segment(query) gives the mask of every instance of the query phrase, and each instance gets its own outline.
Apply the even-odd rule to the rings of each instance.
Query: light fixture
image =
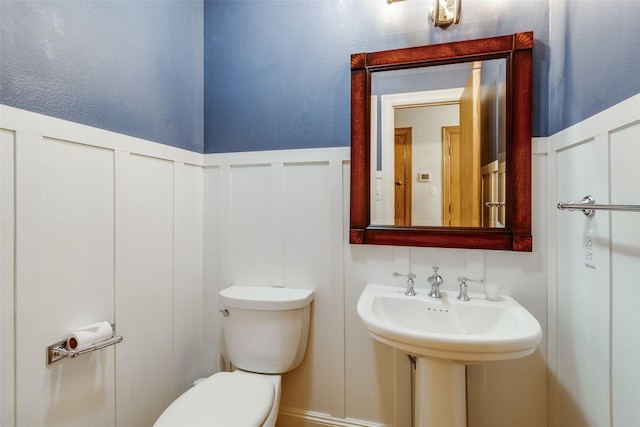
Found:
[[[446,27],[452,24],[458,24],[460,20],[461,8],[461,0],[434,0],[435,3],[430,7],[430,14],[434,22],[434,27]]]

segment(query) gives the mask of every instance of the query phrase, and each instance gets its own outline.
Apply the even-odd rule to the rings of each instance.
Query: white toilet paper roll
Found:
[[[113,331],[110,323],[106,321],[95,323],[67,332],[67,350],[77,350],[100,341],[111,338],[113,335]]]

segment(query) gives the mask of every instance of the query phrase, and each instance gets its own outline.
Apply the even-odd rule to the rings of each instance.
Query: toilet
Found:
[[[232,372],[219,372],[201,381],[179,397],[166,409],[155,423],[153,427],[274,427],[277,417],[281,393],[281,374],[294,369],[300,365],[305,355],[309,333],[311,302],[314,297],[313,291],[278,287],[232,286],[220,292],[223,316],[223,329],[229,360],[236,369]]]

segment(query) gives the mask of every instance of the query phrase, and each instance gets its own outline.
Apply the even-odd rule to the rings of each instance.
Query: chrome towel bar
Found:
[[[113,335],[112,337],[92,344],[77,350],[67,350],[67,340],[62,340],[47,347],[47,365],[50,365],[67,357],[74,358],[80,355],[116,344],[123,341],[123,336]],[[115,325],[111,324],[112,328],[115,332]]]
[[[567,209],[571,211],[578,210],[582,210],[583,214],[590,217],[594,215],[596,210],[608,210],[631,211],[640,211],[640,205],[623,205],[613,204],[607,205],[599,204],[595,204],[595,198],[590,195],[586,196],[578,203],[571,201],[564,203],[558,203],[557,208],[561,210]]]

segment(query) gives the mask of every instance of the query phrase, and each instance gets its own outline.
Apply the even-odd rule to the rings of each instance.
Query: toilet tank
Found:
[[[234,366],[245,371],[269,374],[280,374],[294,369],[300,365],[305,355],[309,333],[311,302],[315,298],[312,290],[275,287],[232,286],[220,292],[221,303],[228,312],[223,319],[224,337],[229,358]]]

